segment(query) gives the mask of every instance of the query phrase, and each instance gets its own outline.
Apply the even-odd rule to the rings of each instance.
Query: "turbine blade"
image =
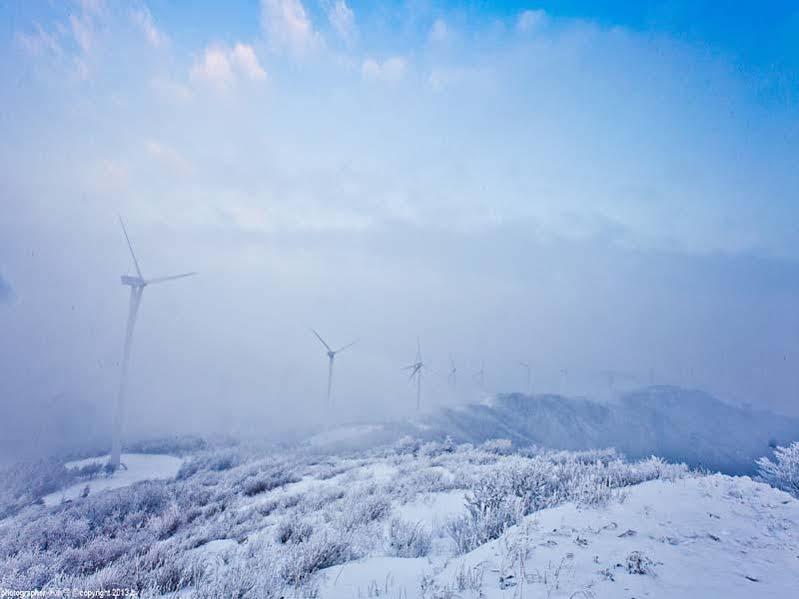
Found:
[[[334,353],[338,354],[338,353],[343,351],[351,347],[357,343],[357,340],[356,340],[342,347],[334,352]]]
[[[310,329],[313,333],[325,347],[328,351],[332,351],[330,347],[314,329]]]
[[[144,279],[143,278],[137,259],[133,250],[132,245],[127,232],[123,219],[120,214],[119,220],[131,254],[132,256],[137,273],[140,279]]]
[[[156,284],[164,282],[178,279],[196,275],[199,274],[196,272],[189,272],[176,275],[161,277],[156,278],[144,281],[149,285],[152,284]]]

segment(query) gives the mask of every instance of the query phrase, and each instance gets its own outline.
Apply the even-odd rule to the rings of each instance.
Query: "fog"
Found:
[[[747,62],[724,46],[542,12],[494,18],[466,12],[399,6],[385,13],[364,9],[340,25],[321,7],[305,6],[298,30],[264,4],[250,7],[249,24],[180,22],[163,7],[127,9],[90,3],[65,9],[18,4],[4,8],[0,68],[0,387],[4,448],[59,430],[66,413],[83,423],[68,434],[102,437],[116,396],[129,290],[118,277],[135,272],[117,217],[123,214],[145,278],[197,270],[195,277],[146,288],[134,337],[127,428],[130,437],[172,433],[272,435],[325,423],[326,354],[309,329],[317,329],[334,347],[357,343],[335,359],[335,421],[401,418],[414,414],[415,390],[402,369],[415,358],[417,336],[430,369],[423,382],[424,409],[481,399],[475,375],[484,361],[487,392],[526,391],[526,375],[518,361],[531,362],[533,390],[606,399],[613,394],[607,372],[627,388],[661,382],[706,390],[725,400],[799,416],[799,269],[796,236],[799,133],[794,82],[754,83],[768,66]],[[456,392],[446,384],[451,354],[459,371]]]

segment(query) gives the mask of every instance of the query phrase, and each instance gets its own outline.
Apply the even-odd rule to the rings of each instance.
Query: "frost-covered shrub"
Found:
[[[191,453],[195,453],[208,449],[208,441],[199,437],[187,435],[188,436],[175,436],[166,438],[135,441],[126,444],[125,450],[132,453],[155,454],[168,454],[181,456]]]
[[[22,462],[0,470],[0,520],[17,513],[24,507],[32,504],[45,495],[70,485],[81,477],[82,473],[76,469],[67,469],[60,461],[53,459],[43,459],[38,461]]]
[[[419,451],[422,444],[420,440],[409,436],[404,436],[397,441],[394,446],[394,451],[400,455],[416,455]]]
[[[184,521],[184,515],[180,512],[175,504],[151,521],[151,526],[155,532],[156,537],[160,540],[166,539],[174,535]],[[192,520],[200,513],[194,510]],[[189,523],[191,520],[187,520]]]
[[[225,448],[225,449],[213,451],[195,456],[191,459],[184,461],[179,470],[176,476],[177,480],[183,480],[188,478],[201,471],[211,471],[220,472],[232,469],[240,465],[243,461],[243,457],[238,449],[232,448]]]
[[[556,452],[535,448],[517,450],[501,440],[474,447],[468,444],[426,443],[409,438],[398,444],[352,454],[319,456],[318,450],[229,447],[207,449],[187,460],[177,480],[144,483],[98,493],[50,508],[32,503],[30,494],[17,515],[0,522],[0,587],[21,588],[70,587],[92,589],[127,587],[138,589],[143,596],[155,596],[194,587],[186,596],[211,597],[254,597],[313,596],[317,570],[367,555],[423,556],[431,551],[431,534],[419,524],[390,519],[393,506],[414,501],[427,494],[458,489],[468,498],[465,515],[446,526],[460,552],[497,537],[528,513],[567,501],[598,503],[615,498],[619,488],[646,480],[683,476],[687,469],[654,458],[631,464],[611,450],[580,452]],[[213,552],[191,550],[214,540],[239,541],[221,558]],[[282,491],[266,496],[265,492],[305,478],[309,484],[291,494]]]
[[[281,467],[279,467],[265,473],[260,473],[251,478],[243,480],[242,491],[246,496],[252,496],[284,486],[288,484],[298,482],[300,479],[297,475],[290,471]]]
[[[67,511],[79,518],[84,518],[92,530],[102,530],[121,524],[136,524],[141,526],[150,518],[163,512],[170,500],[169,494],[163,485],[155,482],[145,481],[126,488],[106,492],[69,507]]]
[[[62,553],[57,566],[57,571],[75,574],[88,575],[98,571],[116,560],[130,550],[130,543],[120,539],[95,538],[87,544],[79,548],[70,549]]]
[[[285,560],[282,569],[281,575],[288,584],[296,586],[306,582],[309,576],[318,570],[343,563],[359,557],[352,549],[350,542],[340,532],[326,528],[322,528],[313,532],[311,537],[302,542],[288,545],[284,555]]]
[[[499,455],[509,455],[513,450],[511,441],[507,439],[496,439],[492,440],[486,441],[481,445],[479,446],[480,450],[490,453],[493,453]]]
[[[197,599],[217,599],[221,598],[244,599],[277,599],[287,596],[285,583],[274,563],[267,560],[251,560],[234,563],[230,567],[216,571],[206,572],[194,586],[194,592],[193,596]]]
[[[625,463],[613,450],[582,452],[540,452],[530,459],[515,455],[502,457],[495,463],[482,467],[475,478],[469,482],[470,491],[466,497],[466,514],[449,522],[445,529],[461,552],[468,551],[492,539],[498,538],[508,527],[517,524],[522,517],[536,511],[568,501],[591,505],[602,505],[615,498],[623,498],[620,488],[655,478],[675,478],[687,474],[685,465],[672,465],[655,458],[632,464]],[[459,480],[469,478],[461,473]]]
[[[508,527],[517,524],[523,515],[520,498],[511,495],[501,496],[479,492],[467,499],[467,514],[452,519],[445,525],[445,531],[455,543],[459,553],[465,553],[490,540],[495,539],[502,535]]]
[[[644,575],[655,575],[655,562],[643,553],[639,551],[633,551],[627,556],[626,563],[627,572],[631,574]]]
[[[775,462],[764,456],[757,460],[758,474],[764,481],[777,488],[785,491],[799,499],[799,440],[786,447],[779,446],[774,449]]]
[[[305,542],[312,537],[313,528],[310,523],[303,521],[298,521],[294,518],[286,518],[277,525],[275,536],[278,543],[285,544],[290,542],[295,543]]]
[[[369,487],[359,492],[353,493],[347,500],[347,505],[343,508],[343,513],[339,522],[343,529],[348,532],[386,518],[391,510],[391,503],[387,496],[374,487]]]
[[[411,522],[397,518],[393,518],[389,524],[387,542],[387,549],[390,556],[413,558],[426,556],[430,552],[431,546],[431,533],[419,522]]]

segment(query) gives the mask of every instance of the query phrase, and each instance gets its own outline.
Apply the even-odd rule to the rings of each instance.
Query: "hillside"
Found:
[[[633,458],[655,455],[716,471],[737,474],[752,473],[754,460],[770,453],[773,446],[799,439],[799,420],[763,411],[748,410],[727,404],[706,393],[669,386],[656,386],[629,393],[613,404],[585,399],[573,399],[552,395],[527,396],[516,394],[498,396],[490,405],[482,404],[443,410],[430,416],[427,434],[433,436],[449,435],[457,441],[481,442],[493,438],[505,438],[520,446],[535,444],[558,449],[578,450],[612,447]]]
[[[717,475],[672,481],[656,480],[625,489],[622,501],[591,508],[570,503],[534,513],[496,539],[449,560],[422,558],[411,560],[375,557],[325,570],[320,597],[327,599],[376,596],[494,598],[511,597],[584,598],[593,597],[627,599],[633,597],[784,598],[796,584],[799,567],[799,503],[786,494],[744,478]]]
[[[63,465],[44,463],[23,465],[0,474],[0,588],[24,591],[133,589],[140,597],[240,598],[317,597],[337,598],[389,596],[425,599],[532,596],[563,597],[743,597],[787,597],[799,564],[799,502],[787,494],[747,478],[704,474],[655,458],[628,462],[611,450],[579,452],[513,448],[509,442],[495,440],[477,446],[405,439],[395,445],[344,453],[295,447],[285,450],[239,445],[174,448],[178,455],[123,454],[128,469],[109,475],[92,458]],[[60,491],[51,488],[60,479]]]

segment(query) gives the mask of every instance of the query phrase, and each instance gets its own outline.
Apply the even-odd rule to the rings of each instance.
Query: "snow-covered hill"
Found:
[[[519,394],[498,395],[490,401],[434,411],[412,421],[343,427],[338,435],[328,431],[323,438],[313,438],[317,446],[324,438],[327,446],[356,448],[394,442],[405,435],[440,441],[448,436],[459,442],[480,443],[490,439],[504,438],[521,447],[533,445],[566,450],[585,450],[613,447],[633,459],[656,455],[695,467],[732,474],[752,474],[757,457],[771,454],[774,446],[787,444],[799,437],[799,420],[768,412],[742,408],[723,402],[704,392],[669,386],[655,386],[624,394],[616,403],[549,395],[526,396]]]
[[[445,410],[430,417],[435,427],[460,441],[480,442],[492,438],[508,438],[520,445],[538,444],[545,447],[574,450],[613,447],[633,458],[655,455],[694,466],[736,474],[754,473],[754,460],[769,453],[776,444],[784,445],[799,438],[799,420],[767,412],[740,408],[723,402],[706,393],[668,386],[655,386],[626,394],[617,403],[602,403],[585,399],[570,399],[550,395],[530,397],[517,394],[500,396],[490,405],[472,405],[465,409]]]
[[[785,493],[746,478],[704,474],[655,458],[628,462],[612,450],[575,452],[513,447],[508,441],[494,440],[477,446],[406,438],[393,445],[340,453],[325,449],[324,442],[371,431],[350,429],[350,434],[316,438],[317,445],[278,449],[259,446],[187,444],[174,448],[182,457],[125,454],[131,469],[109,475],[91,460],[65,465],[47,462],[25,465],[0,473],[0,589],[32,590],[128,588],[145,597],[251,598],[304,597],[594,597],[725,597],[744,592],[756,597],[789,596],[799,571],[799,502]],[[169,448],[169,443],[150,443],[148,448]]]
[[[407,559],[383,557],[368,558],[325,569],[320,596],[329,599],[378,596],[397,597],[452,597],[497,599],[507,597],[594,597],[628,599],[632,597],[786,598],[799,586],[799,503],[790,496],[745,477],[715,475],[670,481],[654,480],[626,489],[619,500],[602,507],[584,507],[571,503],[535,512],[497,538],[462,556]],[[450,502],[441,503],[444,511]]]

